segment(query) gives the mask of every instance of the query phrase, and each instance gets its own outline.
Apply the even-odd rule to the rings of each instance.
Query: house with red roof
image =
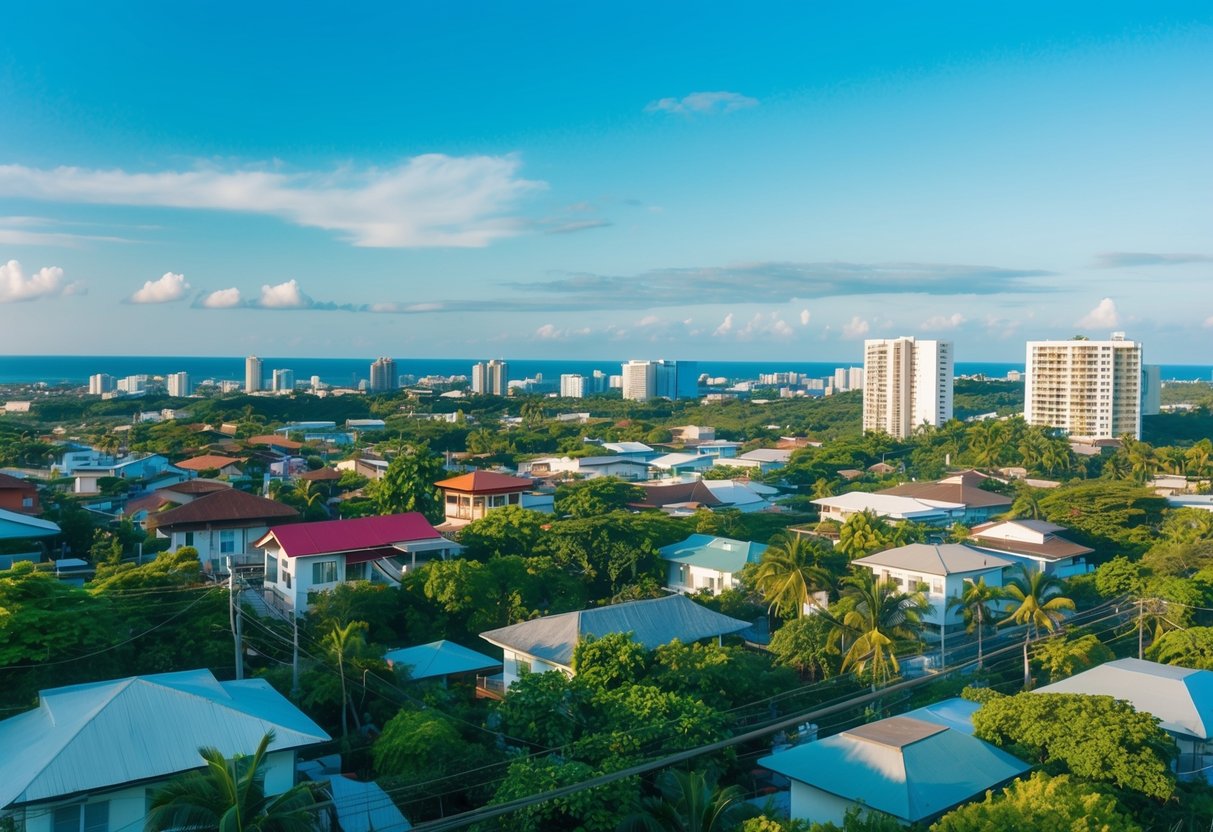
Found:
[[[0,472],[0,509],[26,514],[36,515],[41,512],[38,490],[36,484]]]
[[[553,495],[535,493],[533,480],[521,478],[494,472],[478,470],[434,483],[444,493],[445,521],[440,528],[446,530],[459,528],[484,517],[489,511],[509,505],[515,505],[538,511],[550,513],[553,509]]]
[[[242,474],[240,466],[245,461],[239,458],[213,454],[206,454],[179,461],[177,467],[199,474],[203,472],[212,470],[217,471],[219,476],[238,477]]]
[[[343,582],[360,580],[398,584],[403,574],[430,560],[457,556],[463,550],[460,545],[443,537],[419,512],[274,526],[253,544],[263,552],[265,568],[264,587],[266,603],[281,611],[301,615],[307,611],[310,593],[333,589]]]
[[[254,545],[271,526],[288,522],[298,517],[298,512],[289,505],[231,488],[209,492],[171,510],[148,514],[146,520],[147,528],[155,530],[158,536],[170,538],[170,550],[175,551],[184,546],[191,546],[197,549],[203,569],[213,574],[226,573],[226,559],[230,556],[237,567],[260,563],[260,555]]]

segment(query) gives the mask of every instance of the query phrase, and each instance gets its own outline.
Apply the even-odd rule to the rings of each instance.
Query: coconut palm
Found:
[[[803,615],[813,593],[829,588],[832,583],[830,573],[822,566],[826,553],[822,551],[823,545],[799,535],[785,535],[775,539],[765,551],[753,574],[754,584],[771,609],[786,617]]]
[[[644,798],[642,810],[623,819],[616,829],[620,832],[733,832],[744,820],[759,815],[761,810],[745,801],[745,795],[737,785],[718,789],[715,776],[708,774],[667,769],[658,774],[655,783],[660,795]]]
[[[1044,490],[1023,485],[1018,490],[1014,501],[1009,512],[1009,517],[1017,519],[1031,519],[1035,520],[1042,519],[1043,513],[1040,501],[1044,494]]]
[[[1003,458],[1007,445],[1007,429],[1001,421],[982,421],[975,424],[967,431],[968,449],[975,465],[988,468],[996,466]]]
[[[981,669],[983,661],[983,634],[987,625],[993,623],[995,612],[991,609],[991,605],[1008,597],[1005,588],[987,585],[984,576],[975,580],[966,577],[961,595],[949,598],[947,602],[948,611],[960,607],[967,632],[976,632],[978,649],[977,656],[977,669]]]
[[[312,784],[300,783],[280,795],[265,795],[263,762],[275,734],[271,731],[262,738],[252,756],[241,754],[227,760],[218,749],[207,747],[198,750],[206,766],[200,771],[190,771],[176,777],[152,794],[150,810],[145,820],[145,832],[252,832],[314,832],[322,828],[322,818],[316,807],[316,793]]]
[[[865,569],[845,579],[843,593],[847,609],[837,624],[836,637],[847,640],[854,639],[844,653],[842,670],[854,669],[858,673],[870,672],[873,689],[900,671],[896,655],[898,649],[918,639],[923,627],[922,617],[934,610],[920,591],[904,592],[891,581],[878,581],[873,573]]]
[[[324,635],[321,643],[327,655],[337,663],[341,687],[342,701],[342,736],[348,736],[348,713],[353,711],[356,724],[358,716],[348,695],[346,677],[346,664],[350,659],[355,658],[365,645],[365,635],[368,625],[360,621],[351,621],[344,625],[334,623],[331,630]]]
[[[884,548],[889,542],[889,528],[885,522],[870,511],[861,511],[849,516],[839,530],[838,551],[852,559],[866,555]]]
[[[1030,642],[1039,635],[1041,628],[1052,633],[1064,618],[1065,612],[1074,610],[1075,602],[1063,595],[1064,583],[1059,579],[1044,572],[1021,567],[1005,586],[1007,597],[1017,605],[1001,623],[1012,623],[1026,625],[1023,652],[1025,690],[1030,686],[1031,679],[1028,650]]]
[[[1186,473],[1190,476],[1202,477],[1207,476],[1210,469],[1210,462],[1213,457],[1213,441],[1205,437],[1187,449],[1184,454]]]

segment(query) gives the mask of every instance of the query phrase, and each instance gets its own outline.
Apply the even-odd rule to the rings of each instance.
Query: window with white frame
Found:
[[[276,583],[278,580],[278,561],[275,556],[267,554],[266,558],[265,573],[264,581],[270,583]]]
[[[236,534],[235,530],[221,530],[219,533],[219,548],[220,554],[233,554],[236,550]]]
[[[327,560],[312,563],[312,584],[333,583],[337,581],[337,564],[335,560]]]

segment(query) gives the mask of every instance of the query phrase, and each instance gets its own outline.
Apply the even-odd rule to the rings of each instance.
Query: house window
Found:
[[[98,802],[61,807],[54,810],[53,819],[53,832],[107,832],[109,823],[109,801]]]
[[[235,553],[236,547],[236,534],[234,530],[221,530],[219,534],[220,554],[231,554]]]
[[[932,579],[932,592],[936,594],[942,594],[944,591],[944,581],[938,578]]]
[[[27,496],[22,499],[22,508],[33,508],[33,498]]]
[[[508,495],[509,505],[518,505],[520,502],[520,494],[516,493],[512,493]]]
[[[194,546],[194,532],[184,532],[184,546]]]
[[[312,568],[312,584],[333,583],[337,581],[337,564],[335,560],[327,560],[313,563]]]
[[[283,575],[285,586],[288,589],[292,588],[292,577],[290,573],[284,570]]]
[[[366,562],[355,564],[347,564],[346,569],[346,578],[348,581],[369,580],[368,568],[369,564]]]
[[[277,558],[271,555],[267,555],[266,559],[265,574],[265,581],[271,583],[276,583],[278,580],[278,562]]]

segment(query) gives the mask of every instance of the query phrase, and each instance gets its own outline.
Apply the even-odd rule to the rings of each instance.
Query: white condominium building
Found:
[[[193,392],[188,373],[184,372],[178,372],[166,375],[166,385],[168,395],[174,397],[187,397]]]
[[[1094,341],[1084,339],[1027,342],[1024,419],[1031,425],[1061,429],[1073,436],[1100,439],[1119,438],[1126,435],[1139,439],[1141,434],[1142,392],[1142,348],[1140,343],[1126,340],[1122,332],[1113,333],[1110,340]]]
[[[587,387],[587,377],[577,374],[562,374],[560,377],[560,393],[561,397],[570,398],[582,398],[585,396]]]
[[[906,438],[922,425],[939,426],[951,420],[953,411],[953,347],[950,342],[917,340],[913,337],[865,340],[865,359],[863,371],[863,430],[883,432],[897,438]]]
[[[472,392],[479,394],[503,396],[508,394],[509,382],[508,363],[501,360],[492,360],[474,364],[472,368],[471,381]]]
[[[263,389],[263,368],[261,359],[255,356],[248,356],[246,359],[244,391],[248,393],[258,392]]]

